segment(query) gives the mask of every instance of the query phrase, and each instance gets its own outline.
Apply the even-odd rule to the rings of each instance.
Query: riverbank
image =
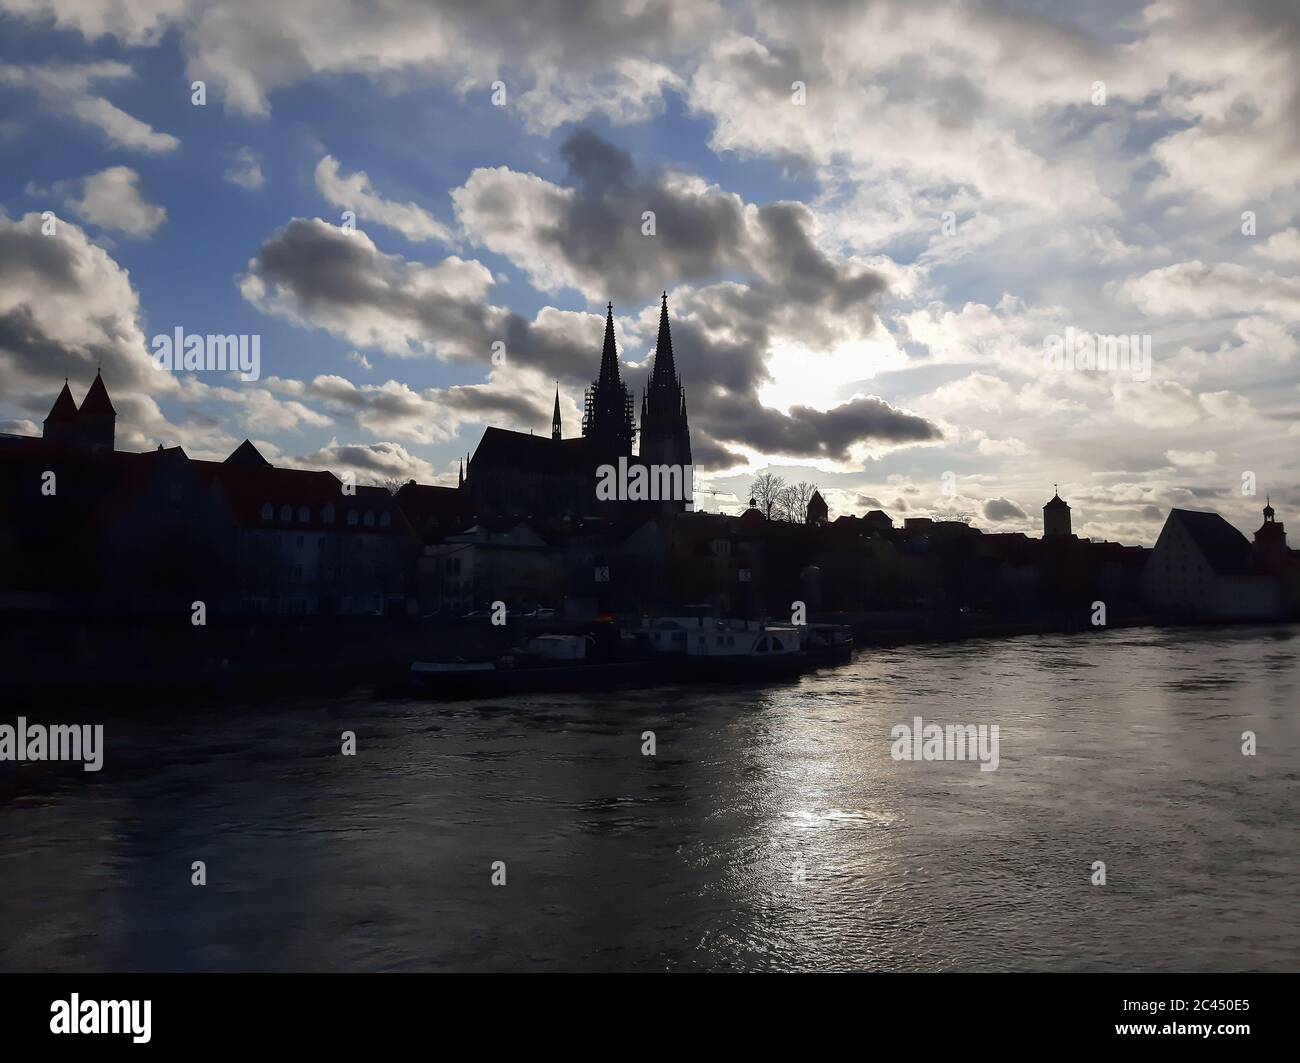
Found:
[[[486,659],[505,653],[529,634],[582,628],[552,622],[514,623],[498,628],[483,620],[450,619],[414,621],[367,618],[348,622],[298,621],[225,623],[199,628],[137,623],[129,628],[91,624],[61,626],[54,624],[0,625],[0,699],[21,709],[81,705],[131,706],[173,704],[178,701],[269,700],[296,694],[338,695],[352,691],[400,691],[413,660],[455,657]],[[828,615],[810,617],[815,621],[846,624],[854,630],[856,652],[878,648],[1052,635],[1089,636],[1108,630],[1145,627],[1202,627],[1149,615],[1127,613],[1098,628],[1058,617],[1006,620],[916,614]]]

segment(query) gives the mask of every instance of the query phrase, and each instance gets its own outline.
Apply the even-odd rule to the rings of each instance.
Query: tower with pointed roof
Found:
[[[1072,537],[1070,507],[1059,495],[1058,488],[1052,498],[1043,507],[1044,538],[1068,538]]]
[[[690,439],[684,389],[676,370],[665,290],[662,298],[660,322],[652,372],[643,396],[640,435],[640,455],[644,463],[687,466],[692,463]]]
[[[115,430],[116,412],[110,399],[101,374],[99,371],[78,411],[78,428],[82,444],[92,449],[113,449],[115,440]]]
[[[78,411],[76,403],[72,396],[67,379],[43,423],[42,437],[46,440],[57,443],[75,443]]]
[[[561,417],[559,401],[558,382],[557,380],[552,425],[552,439],[557,441],[562,439]]]
[[[607,305],[607,316],[599,376],[587,390],[585,398],[585,413],[582,427],[583,435],[601,457],[631,456],[635,434],[632,397],[620,375],[612,312],[612,302]]]
[[[1259,529],[1254,533],[1254,543],[1257,550],[1272,554],[1285,555],[1287,551],[1285,527],[1283,523],[1277,521],[1275,509],[1271,505],[1271,497],[1266,495],[1266,504],[1263,510],[1263,522]]]
[[[113,449],[115,441],[115,426],[116,414],[101,375],[98,371],[79,409],[66,380],[43,424],[42,438],[50,441],[90,449]]]
[[[807,504],[805,515],[805,523],[812,525],[822,525],[827,523],[829,515],[828,506],[819,490],[814,491]]]

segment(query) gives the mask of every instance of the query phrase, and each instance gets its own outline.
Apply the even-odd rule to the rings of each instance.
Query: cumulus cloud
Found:
[[[164,222],[167,213],[163,207],[147,202],[141,194],[139,173],[129,167],[114,166],[75,182],[61,182],[55,185],[56,190],[69,192],[64,201],[66,207],[84,221],[104,229],[119,232],[131,237],[140,238],[151,236]]]
[[[738,464],[744,450],[851,462],[876,448],[935,441],[943,434],[934,423],[876,397],[860,394],[825,410],[797,404],[782,412],[758,402],[774,344],[783,340],[830,348],[876,328],[874,305],[885,287],[881,275],[860,263],[827,255],[814,241],[812,212],[800,204],[747,205],[738,197],[677,175],[641,173],[627,154],[588,132],[577,132],[561,148],[569,167],[569,184],[557,185],[503,168],[476,172],[453,194],[458,216],[469,237],[521,266],[543,288],[568,285],[623,294],[656,290],[664,276],[706,277],[743,271],[747,279],[673,290],[675,351],[687,388],[699,463],[715,467]],[[266,240],[240,281],[244,296],[263,310],[399,357],[430,354],[446,359],[486,361],[498,342],[509,363],[570,381],[590,380],[597,368],[601,317],[545,307],[531,321],[491,302],[495,279],[481,263],[452,256],[430,266],[381,252],[366,233],[341,229],[319,220],[296,219]],[[637,214],[621,239],[603,227],[644,201],[657,210],[658,236],[642,237]],[[620,335],[640,344],[655,334],[658,307],[652,302],[631,319],[620,319]],[[624,367],[634,390],[644,379],[646,364]],[[646,241],[657,247],[647,263],[637,259]],[[326,186],[337,178],[337,168],[325,167]]]
[[[240,187],[251,190],[258,189],[264,185],[265,179],[257,154],[245,146],[237,152],[231,165],[224,174],[224,179]]]
[[[168,154],[181,144],[175,136],[155,131],[150,125],[126,113],[93,90],[100,83],[121,81],[135,76],[130,67],[120,62],[104,61],[84,64],[52,64],[45,66],[27,66],[0,64],[0,83],[27,88],[35,92],[44,107],[54,113],[97,128],[112,146],[154,154]]]
[[[748,205],[738,196],[681,173],[640,171],[628,153],[584,129],[569,136],[560,148],[569,173],[563,186],[503,167],[475,170],[464,185],[452,192],[457,215],[471,240],[516,262],[543,291],[575,288],[596,303],[608,295],[620,300],[650,297],[671,281],[705,281],[729,274],[740,274],[793,302],[820,302],[870,328],[873,303],[886,287],[880,274],[851,260],[831,258],[818,247],[814,212],[800,202]],[[645,212],[653,213],[654,235],[646,235]]]
[[[664,0],[614,0],[598,3],[543,0],[523,6],[504,0],[429,4],[419,0],[394,0],[377,8],[360,0],[332,0],[326,9],[301,10],[288,5],[207,4],[201,0],[152,0],[126,5],[106,0],[7,0],[5,5],[30,18],[50,19],[91,39],[108,33],[131,44],[155,42],[163,31],[173,28],[183,37],[188,77],[204,79],[220,91],[230,109],[248,115],[269,115],[272,90],[315,76],[353,74],[412,85],[438,79],[466,90],[506,78],[521,108],[538,129],[596,110],[615,120],[640,120],[676,77],[664,62],[691,52],[725,21],[719,5],[709,0],[686,5]]]
[[[488,358],[491,338],[504,335],[507,313],[485,303],[495,280],[482,264],[452,256],[430,267],[381,252],[366,233],[333,226],[322,220],[297,218],[265,241],[239,282],[244,297],[264,311],[306,325],[325,329],[358,346],[378,348],[399,358],[434,353],[446,358]]]
[[[1189,261],[1153,270],[1124,282],[1119,287],[1119,294],[1149,313],[1159,316],[1183,314],[1200,318],[1263,311],[1291,320],[1300,320],[1300,277],[1286,277],[1269,270],[1261,272],[1233,263],[1208,265],[1200,261]]]
[[[1027,514],[1019,504],[1007,498],[998,497],[988,499],[983,502],[981,509],[984,518],[991,522],[998,523],[1015,520],[1027,520]]]
[[[374,190],[366,173],[358,171],[349,175],[341,175],[338,161],[327,154],[319,162],[315,171],[315,183],[318,191],[327,201],[343,210],[352,210],[359,220],[372,221],[400,233],[412,242],[429,241],[451,243],[454,238],[451,232],[427,211],[415,204],[395,202],[384,198]]]
[[[360,483],[385,483],[393,480],[405,482],[410,479],[429,484],[438,479],[437,471],[429,462],[413,454],[396,442],[340,443],[337,438],[332,438],[327,444],[310,453],[277,458],[276,465],[312,469],[328,469],[336,474],[352,472]]]
[[[55,236],[42,235],[42,217],[34,212],[13,221],[0,212],[0,392],[42,418],[65,377],[89,382],[101,364],[125,393],[166,389],[149,361],[139,320],[139,300],[127,274],[106,251],[90,242],[81,229],[69,221],[58,224]]]

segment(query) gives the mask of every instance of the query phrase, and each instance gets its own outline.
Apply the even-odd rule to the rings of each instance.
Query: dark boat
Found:
[[[522,663],[506,656],[496,661],[482,662],[415,662],[410,669],[411,684],[423,695],[436,699],[445,700],[532,693],[555,693],[638,687],[662,680],[664,671],[660,662],[644,660],[580,663]]]
[[[646,624],[641,633],[664,666],[686,680],[696,682],[738,682],[759,681],[799,674],[809,662],[800,646],[799,630],[791,625],[767,622],[697,617],[661,617]]]
[[[637,687],[672,680],[677,676],[646,653],[630,653],[610,641],[582,635],[547,635],[532,638],[517,651],[491,660],[416,661],[410,666],[409,681],[423,695],[439,699],[455,699],[525,693],[553,693]],[[604,656],[589,655],[604,650]]]
[[[845,663],[851,660],[854,647],[854,639],[852,628],[847,625],[825,623],[805,624],[801,629],[801,644],[810,666]]]

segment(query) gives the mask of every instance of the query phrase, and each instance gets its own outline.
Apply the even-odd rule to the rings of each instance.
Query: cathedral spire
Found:
[[[620,379],[612,309],[612,301],[607,306],[607,315],[599,376],[598,380],[601,385],[619,386]]]
[[[660,318],[654,365],[651,378],[652,385],[665,386],[672,386],[677,383],[675,366],[669,322],[666,291],[663,292]]]
[[[559,440],[562,438],[561,415],[560,410],[558,384],[557,379],[552,426],[552,440]]]
[[[607,316],[599,375],[586,393],[582,435],[593,440],[600,451],[608,455],[630,455],[636,432],[633,414],[633,400],[630,392],[620,378],[611,301],[607,306]]]

